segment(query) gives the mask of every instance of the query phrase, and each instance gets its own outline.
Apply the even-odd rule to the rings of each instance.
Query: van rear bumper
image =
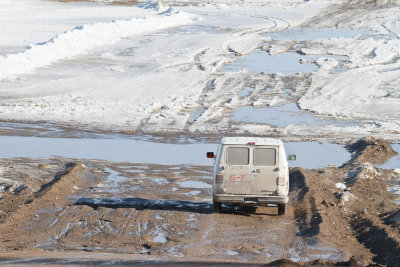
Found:
[[[288,203],[289,198],[287,196],[267,195],[238,195],[218,194],[214,194],[213,198],[214,202],[234,203],[255,204],[260,204],[258,205],[267,204],[284,204]]]

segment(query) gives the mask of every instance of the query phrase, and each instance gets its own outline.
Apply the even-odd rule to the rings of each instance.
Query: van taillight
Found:
[[[216,183],[223,183],[223,175],[217,174],[219,175],[216,175],[215,179],[216,181]]]
[[[285,185],[285,177],[278,177],[278,185]]]

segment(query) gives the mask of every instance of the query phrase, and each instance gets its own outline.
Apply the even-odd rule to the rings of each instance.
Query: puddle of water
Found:
[[[338,167],[351,158],[351,154],[347,150],[341,146],[336,144],[312,142],[288,142],[284,144],[286,154],[294,154],[297,156],[296,161],[289,161],[289,167],[300,167],[304,168],[313,169],[319,168],[330,165],[334,165]]]
[[[255,89],[256,88],[248,87],[244,87],[238,94],[238,96],[242,97],[249,96]]]
[[[262,49],[258,49],[253,52],[247,56],[241,57],[235,62],[224,66],[219,69],[221,71],[230,72],[234,72],[238,71],[242,69],[249,69],[251,72],[256,73],[268,72],[271,73],[281,73],[285,75],[289,75],[302,72],[303,73],[309,73],[314,71],[318,68],[315,64],[311,64],[307,63],[301,64],[300,61],[302,58],[312,63],[313,57],[301,55],[297,53],[293,52],[288,52],[276,55],[270,55],[266,52],[261,50]]]
[[[212,186],[212,185],[199,181],[185,181],[177,183],[181,188],[211,188]]]
[[[146,141],[123,139],[84,139],[62,138],[47,138],[7,136],[0,136],[0,158],[24,157],[33,158],[47,158],[56,155],[67,158],[82,159],[100,159],[109,161],[120,162],[142,163],[171,165],[186,164],[213,165],[213,160],[207,159],[205,155],[209,151],[217,152],[218,144],[187,144],[189,145],[175,144],[155,143]],[[297,160],[289,163],[290,166],[297,166],[305,168],[317,168],[333,164],[338,167],[350,159],[350,153],[339,145],[335,144],[312,142],[287,142],[285,146],[287,154],[297,154]],[[197,181],[185,181],[178,184],[184,188],[212,188],[209,184]]]
[[[290,29],[281,32],[273,33],[269,33],[265,35],[272,38],[275,40],[295,40],[310,41],[320,39],[341,38],[339,37],[349,38],[353,38],[359,35],[365,36],[369,36],[374,33],[364,29],[338,28],[324,28],[320,29],[312,28],[305,28],[298,27]]]
[[[290,103],[282,106],[269,107],[261,108],[254,108],[250,106],[241,107],[237,108],[234,114],[231,118],[231,120],[240,122],[244,122],[265,123],[265,124],[283,127],[287,126],[291,124],[302,125],[324,125],[353,126],[358,124],[350,121],[322,118],[314,116],[309,112],[301,110],[298,108],[296,103]]]
[[[211,151],[216,152],[217,148],[217,144],[176,144],[156,143],[147,141],[123,139],[92,139],[84,138],[80,139],[68,138],[52,138],[5,136],[0,136],[0,157],[5,158],[17,157],[40,158],[46,158],[54,156],[59,156],[67,158],[82,159],[100,159],[115,162],[143,163],[173,165],[182,164],[212,165],[213,161],[206,158],[206,152]]]
[[[182,195],[191,196],[196,196],[200,194],[202,192],[198,190],[195,190],[190,192],[185,193],[181,193]]]
[[[388,160],[388,161],[381,165],[375,165],[378,167],[382,169],[400,169],[400,144],[391,144],[392,148],[398,153],[396,156],[394,156]]]

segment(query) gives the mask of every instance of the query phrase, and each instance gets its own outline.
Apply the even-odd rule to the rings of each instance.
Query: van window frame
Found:
[[[276,166],[278,162],[277,158],[278,156],[278,149],[276,147],[262,146],[255,146],[254,148],[253,146],[252,164],[253,166],[262,167],[269,167]],[[275,151],[274,164],[272,165],[256,165],[255,163],[256,157],[255,152],[256,154],[256,149],[273,149]]]
[[[250,147],[246,146],[227,146],[225,150],[225,163],[229,166],[248,166],[250,165],[252,161],[251,156],[252,153],[250,153]],[[233,164],[229,163],[229,154],[228,150],[231,148],[240,148],[247,149],[248,154],[247,160],[247,164]]]

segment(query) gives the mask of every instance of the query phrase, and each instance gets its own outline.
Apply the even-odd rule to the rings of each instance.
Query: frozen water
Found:
[[[298,108],[296,103],[291,103],[280,106],[268,107],[260,108],[256,108],[249,106],[241,107],[237,108],[234,114],[231,118],[231,120],[236,121],[245,122],[264,123],[269,125],[280,126],[284,127],[291,124],[302,125],[325,125],[352,126],[357,125],[357,123],[343,120],[338,120],[320,117],[316,117],[309,112],[301,110]]]
[[[310,62],[313,62],[313,57],[301,55],[297,53],[293,52],[288,52],[276,55],[270,55],[266,52],[261,50],[262,49],[258,49],[248,55],[241,57],[235,62],[231,64],[221,67],[219,71],[238,71],[244,69],[249,69],[251,72],[256,73],[268,72],[271,73],[281,73],[285,75],[289,75],[302,72],[303,73],[307,73],[315,71],[318,68],[317,65],[307,63],[301,64],[300,60],[304,59]]]
[[[296,28],[289,29],[281,32],[275,33],[269,33],[265,35],[272,38],[275,40],[285,40],[290,39],[292,40],[311,41],[319,39],[323,39],[338,38],[342,37],[347,38],[353,38],[359,35],[365,36],[373,33],[363,29],[339,28],[324,28],[320,29],[312,28],[307,27],[307,28],[296,27]]]
[[[189,119],[188,120],[189,123],[194,123],[197,119],[198,118],[207,110],[201,107],[197,107],[199,108],[194,109],[191,114]]]
[[[389,159],[388,161],[381,165],[375,165],[378,167],[384,169],[399,169],[400,167],[400,144],[391,144],[392,147],[398,154]]]
[[[185,181],[177,183],[180,187],[185,188],[211,188],[212,186],[206,183],[199,181]]]
[[[244,97],[250,95],[254,90],[254,88],[250,87],[244,87],[238,94],[238,96]]]

